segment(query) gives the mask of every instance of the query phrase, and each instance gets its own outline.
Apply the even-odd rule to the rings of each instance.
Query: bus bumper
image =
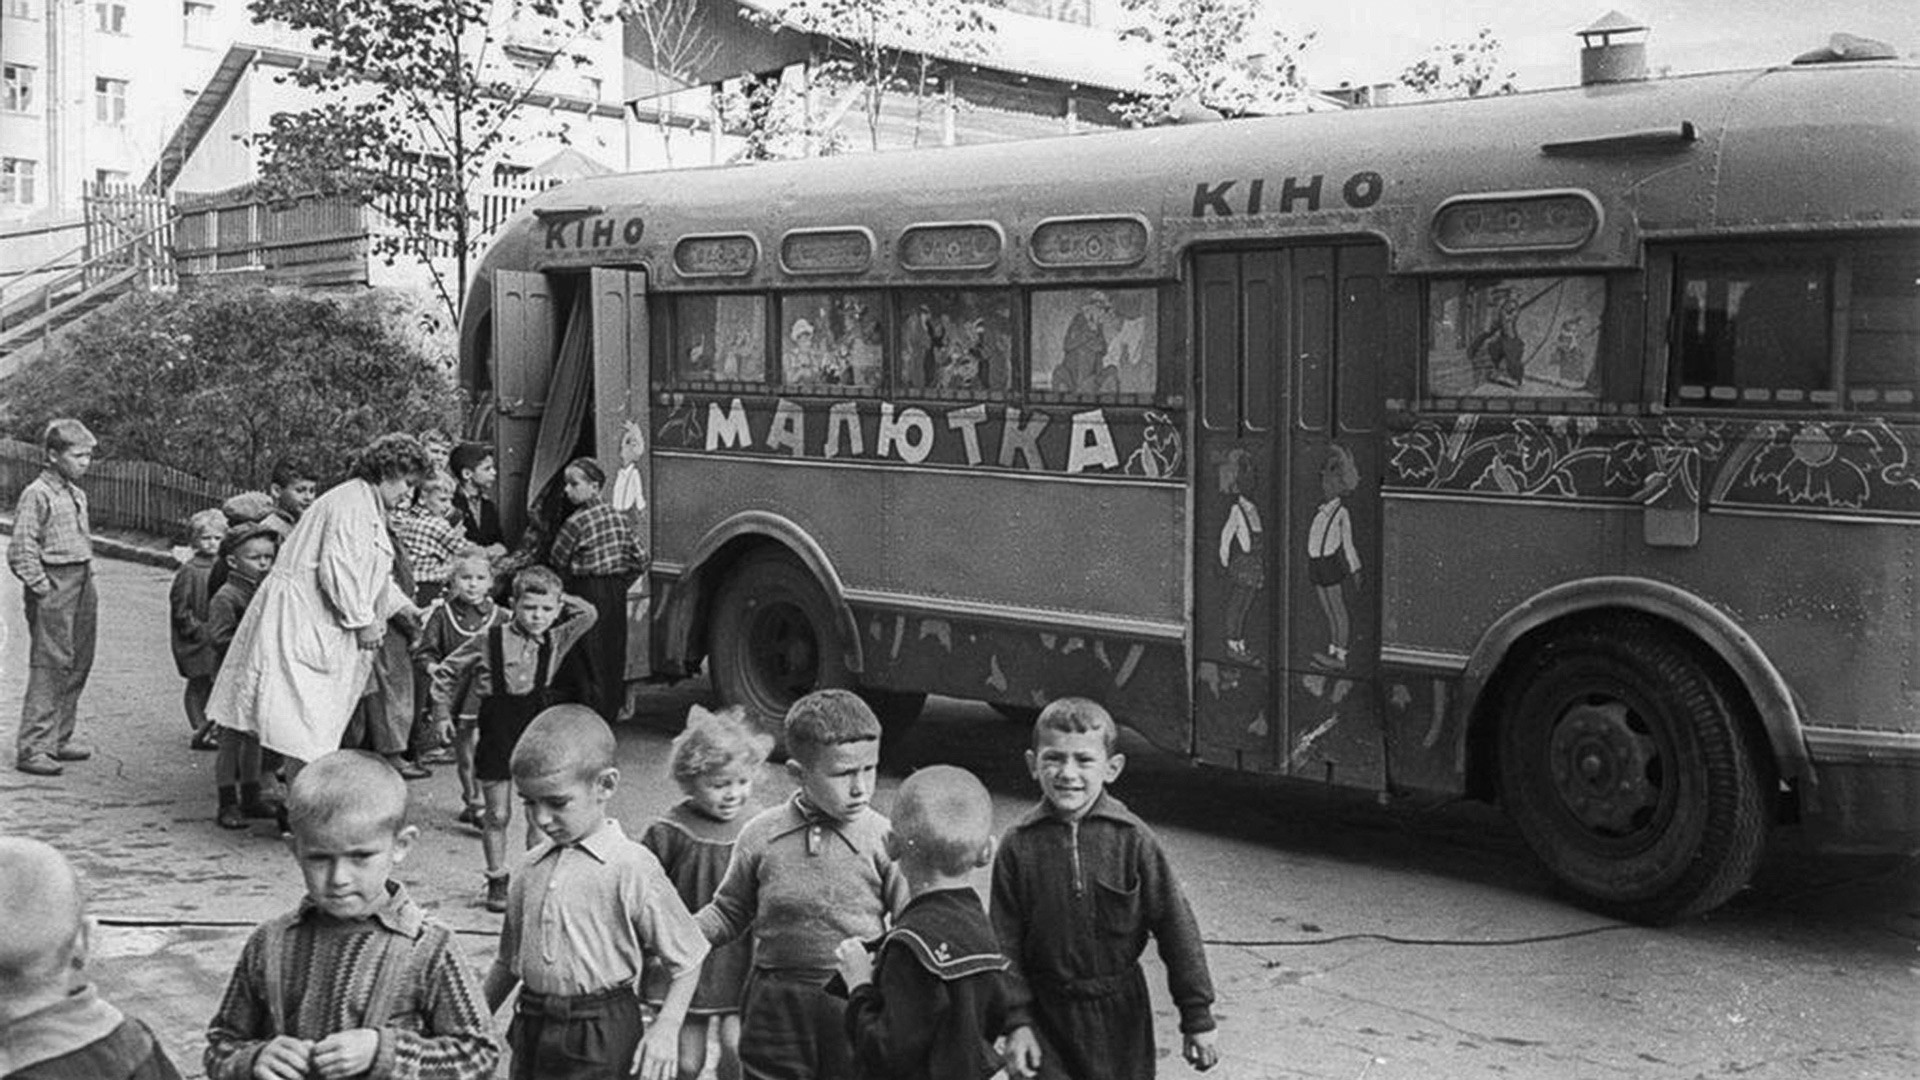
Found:
[[[1910,733],[1810,727],[1803,729],[1813,766],[1813,782],[1801,788],[1802,827],[1807,838],[1820,851],[1855,853],[1912,853],[1920,850],[1920,734]]]

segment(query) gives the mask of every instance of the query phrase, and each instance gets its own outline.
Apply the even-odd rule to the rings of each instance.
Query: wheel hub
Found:
[[[1585,827],[1610,836],[1623,836],[1642,826],[1657,804],[1660,792],[1652,777],[1656,748],[1653,739],[1635,727],[1630,709],[1617,700],[1578,703],[1564,714],[1554,730],[1549,750],[1551,772],[1557,793],[1575,818]]]

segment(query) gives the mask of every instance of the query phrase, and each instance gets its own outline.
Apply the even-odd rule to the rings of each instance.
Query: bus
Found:
[[[1776,830],[1794,829],[1818,850],[1913,851],[1920,825],[1920,65],[1896,59],[1810,63],[1504,96],[910,152],[590,178],[542,194],[493,241],[476,275],[461,328],[461,373],[497,448],[508,528],[527,522],[569,457],[597,455],[654,558],[630,596],[629,679],[709,674],[718,694],[773,729],[796,696],[817,687],[856,687],[890,725],[911,721],[928,693],[980,700],[1018,719],[1061,694],[1094,697],[1147,741],[1199,764],[1385,793],[1448,793],[1499,801],[1554,878],[1589,907],[1653,924],[1708,911],[1744,887]]]

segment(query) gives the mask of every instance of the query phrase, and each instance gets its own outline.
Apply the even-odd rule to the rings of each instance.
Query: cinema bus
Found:
[[[1592,907],[1653,922],[1717,906],[1748,881],[1772,829],[1796,828],[1823,849],[1910,850],[1920,821],[1920,65],[1885,59],[1810,63],[1498,97],[903,153],[586,179],[544,194],[491,245],[465,311],[462,378],[488,409],[511,517],[577,452],[599,455],[654,556],[635,592],[631,677],[709,673],[719,694],[769,724],[811,687],[859,687],[892,723],[912,718],[928,692],[986,701],[1017,717],[1060,694],[1094,696],[1153,744],[1202,764],[1390,793],[1439,792],[1498,799],[1555,877]]]

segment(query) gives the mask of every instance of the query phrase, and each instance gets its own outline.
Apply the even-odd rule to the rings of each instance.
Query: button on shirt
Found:
[[[90,528],[87,496],[84,490],[50,468],[44,471],[22,491],[17,504],[12,540],[8,553],[8,566],[27,588],[39,594],[48,587],[47,566],[83,564],[91,560]]]
[[[643,951],[655,954],[673,976],[696,967],[708,952],[708,943],[652,852],[627,837],[618,822],[610,820],[578,843],[560,846],[548,841],[529,852],[525,865],[512,876],[498,957],[530,990],[543,995],[582,995],[634,984],[641,974]]]

